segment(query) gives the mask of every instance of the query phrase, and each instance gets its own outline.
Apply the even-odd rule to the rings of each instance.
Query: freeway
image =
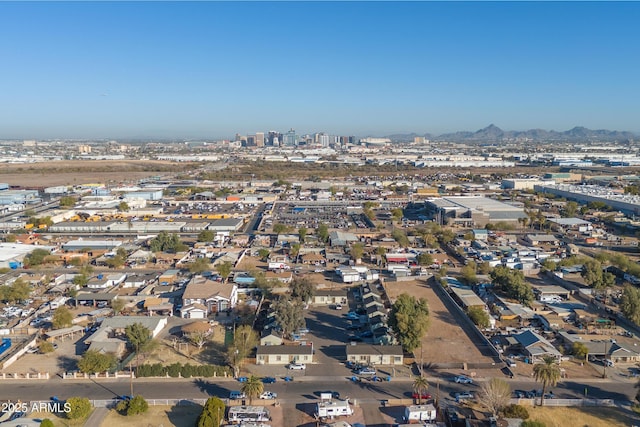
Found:
[[[291,382],[278,381],[274,384],[265,384],[265,389],[278,393],[279,400],[284,403],[312,401],[317,399],[320,391],[338,391],[341,396],[365,402],[370,402],[391,399],[411,398],[411,378],[393,379],[389,382],[373,382],[366,380],[359,382],[353,382],[344,377],[300,377]],[[55,395],[61,398],[76,396],[82,396],[97,400],[110,399],[123,394],[130,394],[130,379],[94,380],[64,380],[56,378],[49,380],[1,380],[0,385],[0,400],[17,401],[46,400]],[[241,383],[231,379],[156,379],[143,378],[132,380],[133,392],[149,399],[172,399],[205,398],[209,396],[228,397],[230,391],[241,389]],[[582,382],[565,380],[552,390],[557,398],[584,398],[586,390],[587,397],[631,401],[635,393],[634,382],[616,382],[608,380],[593,380]],[[479,384],[467,385],[453,383],[447,379],[429,377],[430,393],[435,397],[447,398],[452,393],[458,391],[467,391],[478,392],[480,388]],[[540,389],[541,385],[533,381],[507,380],[513,390],[525,390]]]

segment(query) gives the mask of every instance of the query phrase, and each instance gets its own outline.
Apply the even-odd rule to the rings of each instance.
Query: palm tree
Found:
[[[258,398],[264,391],[264,385],[260,379],[261,378],[251,375],[253,376],[249,377],[240,390],[249,398],[250,406],[254,398]]]
[[[418,404],[421,405],[422,403],[422,397],[427,391],[429,387],[428,381],[427,380],[424,376],[420,375],[415,378],[413,384],[413,390],[418,396]]]
[[[535,365],[533,369],[534,376],[536,380],[541,382],[543,387],[542,389],[541,406],[544,406],[544,397],[547,386],[556,386],[561,376],[560,368],[555,358],[550,356],[544,356],[542,362]]]

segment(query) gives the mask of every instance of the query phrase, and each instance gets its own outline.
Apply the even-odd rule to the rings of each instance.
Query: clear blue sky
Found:
[[[640,3],[514,2],[417,2],[397,3],[375,2],[246,2],[236,3],[214,2],[68,2],[0,2],[0,138],[92,138],[163,137],[214,138],[294,127],[299,132],[325,131],[334,134],[383,135],[397,132],[440,133],[458,130],[476,130],[492,123],[508,131],[535,128],[565,130],[577,125],[639,132],[640,68]]]

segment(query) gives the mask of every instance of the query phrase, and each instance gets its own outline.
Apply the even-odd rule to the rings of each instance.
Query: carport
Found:
[[[64,341],[69,337],[72,341],[77,333],[81,336],[84,334],[84,328],[77,325],[75,325],[67,328],[63,328],[46,332],[45,335],[47,341],[53,341],[59,339],[60,341]]]

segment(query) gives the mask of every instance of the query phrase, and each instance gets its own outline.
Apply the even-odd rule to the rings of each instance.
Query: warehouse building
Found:
[[[504,222],[517,224],[519,218],[528,218],[523,208],[480,196],[454,196],[425,200],[425,207],[432,212],[436,222],[442,225],[449,224],[454,224],[466,227],[483,227],[489,223]]]

